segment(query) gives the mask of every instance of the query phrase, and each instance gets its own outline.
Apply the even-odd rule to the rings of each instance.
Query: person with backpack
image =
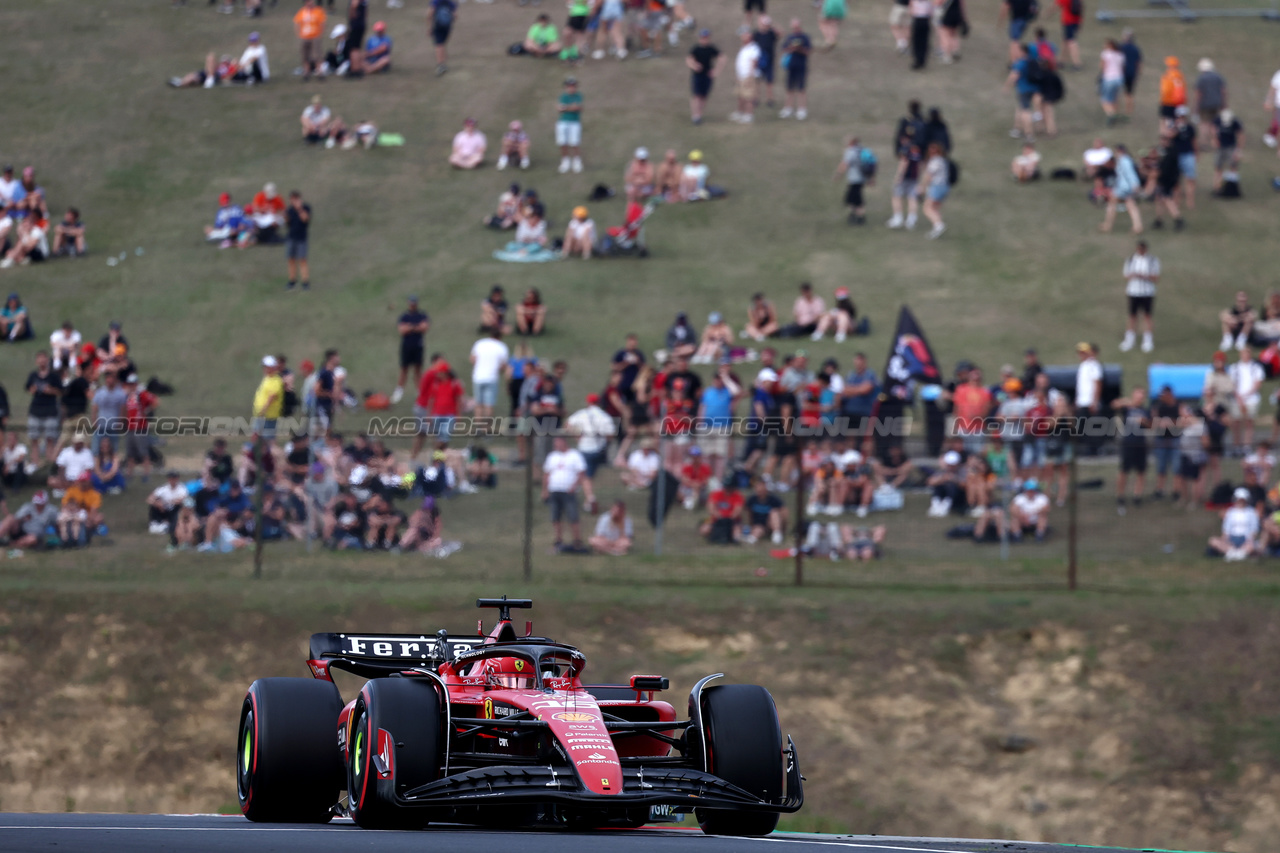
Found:
[[[1064,48],[1071,63],[1072,70],[1078,71],[1082,69],[1079,45],[1077,38],[1084,12],[1083,5],[1083,0],[1056,0],[1056,6],[1059,11],[1063,29]]]
[[[429,26],[437,63],[435,74],[440,76],[447,72],[447,42],[450,36],[452,27],[456,19],[458,8],[457,0],[431,0],[429,16]]]
[[[848,221],[851,225],[865,225],[865,205],[863,197],[864,186],[873,181],[877,162],[873,152],[861,146],[859,137],[855,135],[850,138],[835,171],[836,181],[843,175],[846,182],[844,201],[849,210]]]
[[[1048,41],[1044,28],[1036,28],[1035,39],[1029,49],[1029,54],[1034,65],[1031,72],[1038,91],[1033,103],[1033,121],[1043,121],[1046,135],[1052,137],[1057,136],[1055,106],[1065,96],[1065,87],[1060,76],[1057,51],[1053,44]]]
[[[1186,80],[1180,68],[1179,59],[1175,56],[1167,56],[1164,61],[1166,69],[1160,80],[1160,99],[1159,114],[1161,118],[1171,122],[1175,119],[1177,107],[1186,105],[1187,99]]]

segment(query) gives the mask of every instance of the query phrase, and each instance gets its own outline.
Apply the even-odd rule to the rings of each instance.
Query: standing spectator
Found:
[[[1125,57],[1114,39],[1107,38],[1100,56],[1100,79],[1099,90],[1102,108],[1106,117],[1106,123],[1109,128],[1115,123],[1117,116],[1117,109],[1116,105],[1124,80]]]
[[[742,389],[731,371],[728,363],[722,361],[706,388],[702,390],[698,405],[697,415],[698,421],[706,431],[701,438],[701,445],[715,477],[724,479],[726,461],[733,459],[732,432],[734,406],[742,393]]]
[[[1206,374],[1202,390],[1201,406],[1205,412],[1219,408],[1226,411],[1232,400],[1234,393],[1234,382],[1231,376],[1227,373],[1225,352],[1219,351],[1213,354],[1210,372]]]
[[[1174,230],[1181,231],[1185,226],[1176,197],[1183,173],[1177,147],[1170,140],[1161,150],[1158,156],[1156,171],[1155,202],[1155,216],[1152,227],[1159,229],[1163,227],[1162,212],[1166,212],[1172,217]]]
[[[839,180],[843,175],[846,183],[844,202],[849,211],[848,222],[852,225],[865,225],[865,204],[863,196],[864,187],[868,181],[868,177],[864,172],[866,156],[860,142],[859,137],[855,135],[850,138],[835,171],[835,179]]]
[[[52,461],[52,456],[60,435],[61,425],[59,406],[59,397],[62,390],[59,375],[52,369],[48,354],[42,351],[35,355],[35,370],[30,373],[24,387],[32,395],[28,411],[28,438],[31,444],[30,453],[29,474],[47,461]]]
[[[1240,150],[1244,143],[1243,126],[1230,108],[1224,108],[1214,121],[1211,131],[1213,144],[1217,152],[1215,158],[1215,179],[1213,193],[1218,196],[1224,193],[1224,173],[1235,172],[1238,168],[1241,157]]]
[[[583,106],[583,97],[579,91],[576,78],[570,77],[565,79],[558,104],[558,116],[555,128],[556,142],[560,149],[562,159],[558,170],[562,175],[572,169],[574,173],[580,173],[583,168],[580,149],[582,130],[581,114]]]
[[[1055,0],[1056,6],[1059,11],[1063,28],[1064,47],[1072,65],[1072,69],[1078,71],[1082,69],[1081,57],[1078,41],[1078,34],[1083,18],[1084,13],[1082,0]]]
[[[139,387],[137,374],[129,374],[125,380],[126,401],[125,405],[126,427],[126,464],[128,476],[132,477],[135,464],[141,463],[143,467],[142,481],[146,483],[150,476],[152,461],[152,441],[149,431],[149,422],[158,407],[158,398],[144,387]]]
[[[711,41],[711,30],[704,28],[699,31],[697,40],[686,59],[686,64],[691,72],[691,95],[690,106],[692,123],[699,126],[702,122],[706,101],[710,94],[715,79],[724,61],[720,51]]]
[[[1004,0],[1000,13],[1000,20],[1008,19],[1008,35],[1010,42],[1010,61],[1015,63],[1025,51],[1025,47],[1020,43],[1034,16],[1035,5],[1033,0]]]
[[[1132,116],[1134,112],[1134,98],[1133,94],[1142,66],[1142,52],[1135,42],[1133,30],[1125,27],[1121,35],[1120,49],[1125,58],[1124,69],[1124,81],[1125,111],[1127,116]]]
[[[836,47],[839,35],[840,26],[846,15],[847,11],[846,0],[823,0],[819,13],[819,28],[823,38],[822,49],[827,52]]]
[[[794,114],[797,120],[807,119],[807,63],[813,46],[810,37],[804,32],[799,18],[792,18],[790,22],[790,30],[781,46],[782,64],[786,72],[786,91],[783,107],[778,116],[784,119]]]
[[[1181,105],[1175,111],[1171,146],[1176,153],[1179,172],[1183,181],[1186,206],[1189,211],[1194,209],[1197,174],[1198,145],[1196,128],[1190,123],[1188,107]]]
[[[1148,448],[1147,434],[1152,424],[1151,410],[1147,407],[1145,390],[1137,386],[1130,395],[1112,401],[1111,406],[1120,416],[1122,428],[1120,442],[1120,469],[1117,476],[1116,495],[1118,515],[1126,514],[1126,499],[1125,492],[1129,473],[1134,473],[1132,500],[1133,506],[1140,506],[1144,495]]]
[[[506,344],[501,341],[501,334],[497,329],[489,328],[487,336],[475,342],[469,356],[473,368],[472,379],[476,418],[492,417],[496,403],[499,380],[510,358],[510,351]]]
[[[578,450],[569,448],[564,437],[558,435],[553,438],[553,451],[547,454],[543,464],[542,500],[549,504],[555,537],[554,546],[557,552],[582,553],[582,548],[577,491],[582,484],[587,465]],[[563,545],[562,524],[567,518],[573,538],[573,544],[567,548]]]
[[[434,46],[436,64],[435,75],[440,76],[447,72],[447,45],[458,11],[458,5],[456,0],[431,0],[430,10],[428,15],[432,42]]]
[[[320,49],[319,40],[322,35],[327,17],[325,11],[317,4],[316,0],[304,0],[303,5],[293,17],[295,31],[300,42],[303,75],[302,79],[305,83],[317,70],[320,58]]]
[[[614,53],[619,60],[625,59],[627,55],[626,43],[627,33],[624,0],[600,0],[596,43],[592,58],[598,60],[605,58],[606,52],[604,47],[607,41],[612,40]]]
[[[921,144],[927,149],[928,145],[936,143],[941,147],[943,154],[949,156],[951,151],[952,145],[948,126],[942,116],[940,109],[936,106],[929,109],[927,119],[924,124]]]
[[[1228,414],[1231,420],[1231,431],[1235,450],[1242,455],[1245,448],[1251,447],[1254,439],[1254,422],[1261,399],[1261,386],[1266,377],[1263,366],[1253,359],[1251,347],[1247,345],[1240,350],[1239,360],[1228,368],[1228,373],[1233,383],[1233,393],[1228,409]]]
[[[758,99],[758,80],[760,73],[761,47],[754,39],[751,30],[745,27],[740,32],[741,46],[735,58],[735,68],[737,109],[729,115],[729,120],[746,124],[753,122],[755,104]]]
[[[469,117],[464,120],[464,128],[456,134],[453,140],[449,163],[455,168],[465,170],[475,169],[483,163],[487,147],[487,141],[485,135],[477,129],[477,123],[475,119]]]
[[[759,77],[765,87],[765,103],[770,109],[776,106],[774,95],[774,81],[778,48],[781,34],[773,25],[770,17],[764,13],[762,8],[755,30],[752,34],[753,41],[759,46],[760,56],[758,61]],[[759,0],[762,6],[764,0]]]
[[[594,392],[586,395],[586,406],[568,417],[565,424],[569,432],[578,437],[578,450],[586,466],[583,487],[587,512],[594,514],[597,510],[594,488],[594,478],[598,468],[606,463],[609,442],[617,434],[617,425],[614,419],[600,407],[600,396]]]
[[[634,540],[634,530],[632,521],[627,512],[625,503],[620,500],[614,503],[608,512],[600,515],[597,521],[594,534],[589,541],[592,551],[613,556],[623,556],[628,553]]]
[[[1033,76],[1033,62],[1025,45],[1015,43],[1011,49],[1015,57],[1012,63],[1010,72],[1004,83],[1005,92],[1013,88],[1016,98],[1016,104],[1014,126],[1010,133],[1010,137],[1034,140],[1034,128],[1032,108],[1032,102],[1038,91]]]
[[[120,383],[118,375],[113,371],[106,371],[103,377],[104,384],[92,396],[91,416],[94,426],[95,438],[108,437],[111,443],[113,452],[118,452],[119,437],[124,431],[124,411],[127,395]]]
[[[1199,73],[1195,83],[1196,97],[1196,108],[1199,119],[1200,137],[1200,144],[1207,147],[1212,145],[1212,130],[1220,112],[1228,106],[1227,86],[1223,77],[1216,69],[1213,61],[1207,58],[1201,58],[1197,66]]]
[[[1161,273],[1160,259],[1148,253],[1147,241],[1139,240],[1136,245],[1135,253],[1126,260],[1123,271],[1126,282],[1125,292],[1128,300],[1128,315],[1125,335],[1119,347],[1121,352],[1129,352],[1135,343],[1136,319],[1141,312],[1145,317],[1145,327],[1141,347],[1142,352],[1151,352],[1153,348],[1153,309],[1156,289]]]
[[[347,25],[348,27],[347,42],[350,47],[348,58],[350,64],[348,76],[358,79],[365,74],[364,53],[364,38],[367,27],[368,5],[368,0],[349,0]]]
[[[1075,393],[1075,406],[1078,413],[1086,416],[1099,414],[1101,404],[1103,377],[1103,369],[1098,357],[1097,345],[1085,342],[1081,342],[1076,345],[1076,351],[1081,361],[1077,369]]]
[[[982,451],[985,441],[984,424],[995,408],[996,400],[990,389],[982,384],[982,373],[976,366],[968,371],[967,381],[957,386],[952,395],[954,416],[952,433],[963,437],[965,449],[970,453],[977,453]]]
[[[900,54],[906,54],[909,48],[910,26],[911,18],[908,6],[910,0],[893,0],[889,20],[890,34],[894,37],[896,50]]]
[[[911,17],[911,30],[912,70],[922,70],[926,65],[929,52],[930,35],[933,23],[934,5],[933,0],[910,0],[908,7]]]
[[[326,432],[333,425],[337,407],[343,396],[343,388],[345,373],[341,366],[340,353],[335,349],[325,350],[323,362],[315,383],[315,410],[320,432]]]
[[[888,228],[895,229],[904,227],[908,230],[914,229],[918,216],[918,196],[917,185],[919,179],[922,159],[921,150],[915,142],[909,142],[900,148],[891,198],[892,216],[886,224]],[[903,216],[904,198],[906,210],[905,221]]]
[[[286,243],[286,254],[288,270],[287,290],[291,290],[296,286],[300,273],[302,290],[310,289],[308,239],[311,216],[311,206],[303,201],[301,194],[295,190],[290,193],[289,206],[285,214],[287,236]],[[313,4],[314,0],[307,0]]]
[[[1156,471],[1155,489],[1152,496],[1156,500],[1160,500],[1164,497],[1168,474],[1172,472],[1176,477],[1177,455],[1177,423],[1179,415],[1179,406],[1171,386],[1164,385],[1154,400],[1151,409],[1152,449],[1155,457]]]
[[[1124,145],[1116,145],[1114,160],[1114,181],[1107,199],[1107,205],[1103,223],[1099,227],[1100,231],[1107,232],[1111,230],[1118,205],[1123,203],[1129,215],[1133,233],[1141,233],[1143,229],[1141,215],[1136,201],[1142,187],[1141,180],[1133,159]]]
[[[950,189],[950,164],[944,153],[940,144],[935,142],[929,145],[928,160],[925,170],[925,183],[923,212],[933,226],[927,237],[932,240],[940,237],[947,229],[942,217],[941,209]]]
[[[1186,105],[1187,97],[1185,77],[1180,69],[1180,64],[1177,56],[1166,56],[1164,62],[1166,70],[1160,79],[1159,115],[1163,120],[1174,121],[1177,107]]]
[[[430,326],[430,317],[419,308],[417,296],[409,296],[406,310],[398,320],[397,330],[400,337],[399,374],[396,386],[391,397],[392,405],[400,402],[403,397],[404,387],[411,371],[414,375],[413,382],[416,387],[421,381],[425,349],[424,338]]]
[[[951,64],[960,58],[962,34],[968,33],[968,27],[963,0],[939,0],[940,13],[938,18],[939,32],[939,46],[943,63]]]
[[[261,360],[263,376],[255,393],[253,403],[253,431],[269,440],[275,437],[276,423],[281,414],[284,394],[283,381],[279,374],[279,363],[273,355],[267,355]]]

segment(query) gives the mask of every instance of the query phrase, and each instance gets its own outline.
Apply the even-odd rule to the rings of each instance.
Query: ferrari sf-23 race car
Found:
[[[459,639],[442,630],[433,636],[318,633],[310,637],[310,678],[264,678],[250,685],[241,709],[237,750],[238,797],[243,813],[252,821],[325,823],[336,815],[348,815],[362,828],[407,828],[438,821],[495,826],[632,827],[693,812],[706,834],[764,836],[775,829],[780,814],[799,811],[803,802],[802,779],[792,738],[783,738],[773,697],[760,686],[711,683],[723,675],[707,675],[691,688],[688,719],[679,721],[672,705],[653,697],[670,686],[661,676],[634,675],[627,685],[586,685],[580,680],[587,659],[577,648],[533,635],[531,622],[521,638],[511,624],[510,609],[532,607],[530,599],[478,599],[477,607],[498,609],[498,623],[486,637],[481,619],[476,638]],[[330,671],[341,669],[367,679],[356,698],[344,705]]]

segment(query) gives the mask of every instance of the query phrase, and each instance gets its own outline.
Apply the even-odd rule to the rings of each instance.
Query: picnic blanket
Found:
[[[501,261],[523,263],[537,263],[557,260],[561,259],[559,253],[552,249],[531,244],[524,244],[512,241],[506,244],[503,249],[496,250],[493,254],[494,258]]]

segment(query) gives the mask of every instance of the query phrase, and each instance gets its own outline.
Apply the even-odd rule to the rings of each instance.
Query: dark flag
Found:
[[[901,445],[902,437],[901,430],[896,426],[905,415],[907,406],[912,400],[912,381],[927,384],[937,384],[941,378],[937,361],[915,318],[905,304],[901,309],[884,370],[881,392],[875,411],[877,451],[882,457],[890,446]]]

